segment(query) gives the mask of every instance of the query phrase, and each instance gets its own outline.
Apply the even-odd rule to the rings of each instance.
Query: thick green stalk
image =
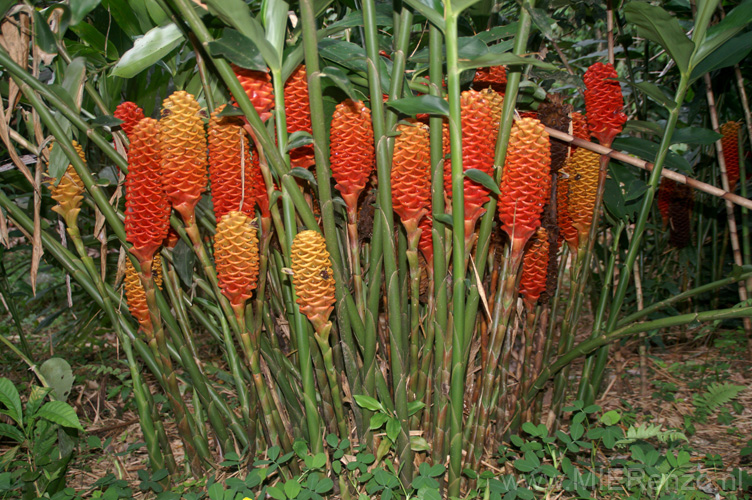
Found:
[[[645,194],[642,206],[635,227],[632,240],[629,247],[625,261],[620,271],[619,281],[609,313],[608,321],[604,331],[608,334],[614,330],[618,321],[619,314],[627,291],[634,263],[637,257],[646,226],[647,220],[656,190],[660,181],[660,177],[668,152],[684,98],[688,85],[688,76],[682,75],[674,101],[676,106],[670,110],[664,133],[648,184],[648,189]],[[592,389],[593,395],[597,392],[607,360],[608,349],[603,349],[598,354],[593,370]]]
[[[404,335],[402,329],[399,295],[395,293],[398,289],[398,273],[396,259],[394,237],[394,222],[392,209],[390,163],[390,149],[393,143],[386,134],[380,75],[380,61],[374,0],[363,0],[363,11],[369,86],[372,106],[372,118],[375,142],[379,185],[378,194],[378,206],[375,213],[375,218],[380,219],[378,225],[381,230],[382,247],[388,306],[388,317],[392,350],[392,375],[396,413],[401,423],[401,429],[397,441],[397,452],[401,468],[400,477],[405,485],[412,481],[413,462],[409,439],[407,403],[407,372],[402,368],[407,366],[406,354],[401,350],[404,343]],[[400,73],[392,73],[392,79],[401,78]],[[395,63],[399,55],[395,53]]]

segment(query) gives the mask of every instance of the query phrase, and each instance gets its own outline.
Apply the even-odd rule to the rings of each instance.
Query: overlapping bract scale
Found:
[[[690,244],[691,240],[692,213],[694,201],[694,193],[691,187],[684,184],[676,183],[672,192],[669,208],[669,223],[670,229],[669,240],[670,244],[678,248],[683,248]]]
[[[137,271],[129,259],[125,259],[125,263],[126,267],[124,280],[125,294],[129,312],[138,322],[142,330],[148,332],[152,332],[152,323],[146,299],[146,294]],[[161,258],[160,254],[155,254],[152,265],[152,278],[157,288],[162,288],[162,279]]]
[[[734,191],[740,177],[739,160],[739,132],[740,126],[739,122],[727,122],[721,126],[720,131],[723,136],[722,141],[722,149],[730,191]]]
[[[254,106],[261,119],[265,120],[271,117],[271,111],[274,106],[273,86],[271,81],[271,77],[267,72],[261,71],[256,71],[233,66],[233,70],[251,102]]]
[[[193,96],[184,91],[177,91],[164,100],[160,123],[160,133],[163,185],[168,199],[186,222],[193,217],[193,210],[206,188],[207,180],[207,141],[199,105]]]
[[[142,109],[132,102],[128,101],[125,101],[119,104],[113,114],[114,117],[124,121],[120,126],[123,131],[130,140],[132,131],[137,124],[145,117]]]
[[[588,69],[583,77],[586,88],[584,96],[586,107],[588,128],[591,135],[597,138],[601,144],[610,145],[616,135],[620,133],[627,117],[623,112],[624,103],[620,84],[617,80],[618,74],[610,63],[597,62]]]
[[[475,89],[489,87],[498,92],[504,93],[506,88],[507,79],[505,66],[492,66],[494,67],[477,68],[473,85]]]
[[[528,248],[525,252],[523,260],[523,268],[519,286],[521,296],[525,299],[527,303],[535,303],[546,288],[547,282],[547,275],[549,255],[549,244],[547,231],[542,226],[537,230]]]
[[[224,108],[223,104],[215,110],[210,119],[208,127],[209,171],[215,216],[218,224],[224,215],[231,211],[240,211],[253,217],[255,208],[254,183],[254,168],[250,143],[243,129],[243,120],[236,116],[219,116]]]
[[[662,177],[660,183],[657,195],[657,206],[662,220],[662,224],[665,229],[669,222],[669,208],[673,194],[674,187],[676,186],[676,182],[665,177]]]
[[[421,123],[417,122],[410,124],[401,124],[397,126],[398,135],[395,139],[395,143],[391,178],[393,210],[400,216],[403,223],[413,224],[417,227],[418,222],[428,211],[431,199],[430,182],[430,148],[428,127]]]
[[[429,208],[429,213],[419,221],[419,229],[421,229],[421,233],[418,245],[419,250],[420,250],[429,266],[433,264],[433,241],[432,230],[433,220],[430,211],[430,206]]]
[[[257,285],[259,269],[259,250],[258,231],[251,217],[239,211],[230,211],[222,217],[217,226],[214,245],[214,255],[220,289],[233,305],[242,305],[252,294]]]
[[[168,235],[169,226],[170,206],[164,190],[162,178],[159,131],[159,123],[151,118],[144,118],[132,129],[130,137],[131,143],[128,158],[128,172],[126,178],[125,227],[127,241],[133,244],[130,250],[141,262],[149,261]]]
[[[312,133],[311,117],[308,90],[307,73],[304,65],[300,65],[287,80],[284,89],[285,109],[287,129],[289,134],[299,131]],[[310,168],[315,162],[313,145],[310,144],[290,150],[290,157],[291,167]]]
[[[374,141],[370,110],[360,101],[356,102],[349,99],[336,106],[331,123],[330,138],[330,160],[332,175],[337,183],[336,187],[349,207],[356,207],[358,198],[368,181],[373,170],[375,154],[374,149]]]
[[[55,178],[51,179],[50,184],[51,196],[57,203],[53,210],[62,216],[66,221],[74,221],[78,216],[83,198],[84,189],[84,185],[78,174],[71,163],[67,168],[59,182]],[[81,160],[85,163],[85,155],[81,146],[75,140],[72,143]]]
[[[537,120],[530,118],[523,118],[514,124],[511,132],[501,186],[501,194],[498,207],[503,229],[514,239],[528,239],[540,225],[540,215],[548,199],[550,192],[550,146],[549,137],[541,123]]]
[[[291,249],[291,255],[294,286],[301,312],[313,323],[322,325],[327,322],[332,311],[335,300],[335,283],[329,255],[324,237],[318,232],[311,230],[306,230],[297,234],[293,241]]]
[[[600,155],[584,148],[578,148],[569,159],[566,169],[569,175],[569,213],[575,227],[582,231],[589,227],[592,221],[598,185]]]
[[[573,225],[572,219],[569,212],[569,207],[570,177],[566,172],[558,178],[556,195],[557,201],[557,224],[559,228],[559,243],[563,240],[567,242],[570,246],[575,248],[578,246],[579,232]]]

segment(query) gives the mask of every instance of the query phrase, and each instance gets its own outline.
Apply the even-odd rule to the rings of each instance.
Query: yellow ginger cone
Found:
[[[327,323],[335,302],[335,283],[329,255],[324,237],[318,232],[311,230],[299,232],[293,241],[291,250],[293,281],[301,312],[312,322],[317,331]]]
[[[138,321],[141,328],[148,336],[153,331],[151,319],[146,299],[146,294],[138,273],[129,259],[126,259],[126,267],[124,283],[128,308],[132,316]],[[162,287],[162,275],[161,256],[158,252],[153,258],[152,267],[152,277],[156,286],[161,289]]]
[[[50,185],[51,196],[58,204],[52,209],[62,216],[69,227],[74,226],[78,216],[83,198],[84,186],[79,176],[72,165],[69,165],[59,182],[53,178]],[[85,163],[85,156],[82,148],[75,140],[72,143],[82,161]]]
[[[256,229],[252,219],[242,212],[232,211],[224,215],[217,226],[214,248],[214,253],[219,285],[223,293],[230,301],[233,306],[241,306],[252,294],[257,285],[259,270],[259,243]]]
[[[592,220],[597,192],[600,155],[584,148],[577,148],[567,164],[567,170],[569,174],[569,202],[568,211],[573,224],[581,233],[589,231]]]

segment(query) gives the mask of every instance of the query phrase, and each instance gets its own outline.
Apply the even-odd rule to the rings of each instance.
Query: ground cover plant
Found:
[[[2,339],[10,365],[31,374],[0,379],[1,494],[8,498],[128,497],[135,494],[165,498],[475,497],[504,498],[619,496],[673,498],[745,495],[752,481],[744,467],[750,444],[739,442],[737,459],[707,453],[700,471],[690,437],[714,419],[735,437],[748,428],[743,399],[752,351],[751,260],[745,163],[751,120],[746,93],[752,2],[584,3],[407,0],[395,3],[365,1],[111,0],[59,2],[2,2],[0,137],[5,147],[0,192],[4,320]],[[71,396],[75,375],[111,385],[97,400],[134,416],[142,440],[113,455],[113,439],[85,434]],[[721,362],[696,365],[684,360],[671,370],[714,370],[717,380],[694,380],[693,396],[681,396],[683,383],[649,353],[689,338],[723,346],[740,379],[728,377]],[[682,422],[654,423],[623,403],[600,406],[620,377],[617,358],[634,347],[640,397],[681,406]],[[66,485],[72,459],[87,453],[120,466],[79,491]],[[141,452],[136,481],[126,481],[121,456]]]

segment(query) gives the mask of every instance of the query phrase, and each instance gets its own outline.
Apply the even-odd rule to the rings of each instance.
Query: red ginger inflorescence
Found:
[[[215,237],[214,252],[218,282],[223,294],[227,297],[233,306],[241,306],[252,294],[257,285],[259,270],[259,243],[257,234],[258,230],[253,221],[247,214],[237,211],[230,211],[224,215],[218,223]]]
[[[734,191],[740,177],[739,161],[739,134],[740,124],[737,122],[727,122],[721,126],[720,131],[723,136],[722,141],[722,149],[730,191]]]
[[[489,87],[498,92],[503,94],[505,92],[507,81],[506,70],[506,66],[492,66],[494,67],[478,68],[476,71],[473,84],[474,88],[480,88]]]
[[[585,99],[588,127],[591,135],[597,138],[602,145],[609,146],[613,140],[621,131],[627,117],[623,112],[624,103],[620,84],[617,80],[618,74],[612,65],[598,62],[592,65],[585,73],[584,80],[586,86]]]
[[[421,123],[417,122],[412,124],[401,124],[397,126],[398,135],[395,141],[391,178],[393,209],[398,214],[410,233],[410,229],[416,229],[421,218],[426,215],[430,206],[431,195],[430,176],[430,148],[428,127]]]
[[[274,108],[274,100],[273,87],[269,73],[262,71],[256,71],[233,66],[234,72],[246,93],[249,99],[254,106],[262,121],[265,121],[272,116],[270,111]]]
[[[433,239],[432,230],[433,222],[430,205],[429,206],[429,212],[425,217],[421,219],[418,227],[421,231],[418,247],[425,259],[428,266],[432,267],[433,263]]]
[[[674,189],[677,182],[662,176],[657,195],[657,205],[662,221],[662,225],[664,228],[668,226],[669,222],[669,208],[673,194]]]
[[[493,177],[493,166],[496,138],[500,114],[496,114],[500,103],[496,95],[472,90],[462,92],[461,99],[462,147],[463,170],[477,169]],[[467,232],[472,230],[479,217],[484,213],[483,205],[489,201],[489,190],[484,186],[466,177],[463,179],[464,197],[464,215]],[[452,200],[452,167],[451,162],[448,158],[444,164],[444,178],[445,190],[448,200]]]
[[[130,141],[132,131],[137,124],[145,117],[142,109],[132,102],[128,101],[125,101],[119,104],[113,114],[114,117],[124,121],[120,126]]]
[[[365,187],[373,170],[375,157],[374,148],[374,140],[370,110],[361,102],[347,99],[335,107],[330,130],[330,163],[333,176],[336,182],[336,186],[348,206],[348,210],[355,210],[359,195]]]
[[[160,133],[163,185],[168,199],[183,218],[186,224],[193,220],[195,207],[206,188],[207,180],[207,141],[199,104],[192,95],[184,91],[177,91],[164,100],[160,124]]]
[[[162,244],[167,236],[169,228],[170,206],[163,187],[160,152],[159,123],[151,118],[143,118],[133,129],[130,135],[131,144],[128,159],[128,173],[126,177],[125,226],[127,241],[133,244],[130,250],[142,264],[151,261],[153,255]]]
[[[499,214],[503,228],[511,238],[526,241],[540,225],[540,216],[550,194],[550,147],[549,136],[540,121],[530,118],[523,118],[514,124],[511,132],[501,186],[501,195],[499,201]]]
[[[306,68],[300,64],[285,83],[284,91],[286,122],[288,134],[300,131],[312,133],[312,129]],[[290,156],[291,168],[297,167],[308,168],[315,163],[313,143],[290,150]]]
[[[239,211],[254,217],[255,206],[253,165],[250,142],[243,128],[243,122],[241,118],[236,116],[218,116],[226,106],[222,105],[216,109],[210,118],[208,128],[209,171],[214,209],[217,224],[229,211]]]
[[[293,282],[300,310],[314,325],[317,329],[327,323],[335,302],[335,282],[329,254],[324,237],[316,231],[306,230],[296,234],[291,247],[291,260],[293,275]]]
[[[542,292],[546,289],[547,281],[547,274],[549,254],[549,244],[547,231],[542,226],[536,232],[529,246],[524,255],[522,275],[520,281],[520,294],[524,299],[527,304],[534,304],[539,298]]]

